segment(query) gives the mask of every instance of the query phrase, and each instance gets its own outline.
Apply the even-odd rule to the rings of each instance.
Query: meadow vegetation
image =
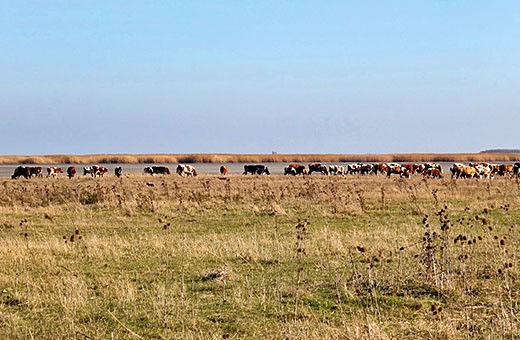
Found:
[[[196,177],[128,175],[118,179],[113,176],[101,178],[2,180],[0,187],[0,339],[110,338],[219,339],[245,338],[338,339],[435,338],[520,338],[519,322],[520,188],[518,179],[501,177],[494,180],[407,179],[372,176],[327,177],[319,175],[302,177],[230,175],[226,178],[206,174]]]
[[[9,156],[0,156],[0,164],[113,164],[117,163],[124,164],[132,164],[141,163],[154,164],[167,163],[171,164],[178,163],[253,163],[276,162],[331,162],[335,163],[342,162],[466,162],[470,161],[479,162],[483,161],[490,162],[511,162],[520,161],[520,153],[511,153],[498,152],[494,153],[468,153],[446,154],[423,153],[395,154],[103,154],[81,155],[50,155],[28,156],[13,155]]]

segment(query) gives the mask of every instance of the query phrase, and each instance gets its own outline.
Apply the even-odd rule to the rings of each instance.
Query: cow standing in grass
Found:
[[[23,177],[27,179],[31,177],[30,169],[28,167],[22,166],[17,166],[19,167],[15,168],[14,172],[11,178],[14,179],[16,179],[23,176]]]
[[[197,172],[195,168],[191,165],[187,165],[179,164],[176,169],[177,174],[180,176],[186,175],[187,176],[197,176]]]
[[[76,173],[76,168],[73,166],[71,166],[67,168],[67,175],[69,179],[71,179],[75,177]]]
[[[220,175],[225,176],[227,175],[228,169],[226,166],[222,165],[221,167],[220,165],[219,173],[220,171]]]
[[[270,175],[270,172],[267,166],[259,164],[257,165],[244,165],[244,170],[243,174],[245,175],[249,173],[253,175],[261,175],[263,174]]]

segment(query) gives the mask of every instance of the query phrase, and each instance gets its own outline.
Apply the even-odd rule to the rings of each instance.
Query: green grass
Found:
[[[509,179],[455,181],[414,178],[405,181],[372,176],[290,178],[281,176],[261,177],[229,176],[229,182],[210,175],[187,179],[176,176],[150,177],[137,175],[118,180],[114,178],[3,181],[0,192],[0,338],[215,338],[409,338],[518,337],[518,296],[520,289],[518,275],[520,196],[516,182]],[[305,232],[297,234],[298,221],[308,221]],[[90,195],[97,199],[87,202],[83,198]],[[156,187],[145,186],[152,181]]]

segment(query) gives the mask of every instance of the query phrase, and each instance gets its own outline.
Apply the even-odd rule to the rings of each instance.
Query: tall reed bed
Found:
[[[158,164],[163,163],[254,163],[277,162],[366,162],[466,162],[470,161],[505,162],[514,162],[520,160],[520,153],[460,153],[456,154],[411,153],[407,154],[103,154],[81,155],[50,155],[18,156],[14,155],[6,156],[0,156],[0,164],[95,164],[106,163],[110,164],[120,163],[124,164],[147,163]]]

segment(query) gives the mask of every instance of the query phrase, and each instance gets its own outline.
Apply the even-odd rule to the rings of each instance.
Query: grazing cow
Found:
[[[153,176],[157,174],[169,175],[170,173],[170,171],[168,167],[164,166],[153,166],[151,167],[146,167],[144,168],[144,172],[145,174],[149,174]]]
[[[463,165],[461,169],[460,170],[460,178],[480,178],[480,175],[476,168],[472,166]]]
[[[67,175],[69,179],[72,179],[76,174],[76,168],[73,166],[71,166],[67,168]]]
[[[296,169],[290,166],[286,166],[285,168],[284,166],[284,175],[291,175],[295,176],[296,174]]]
[[[425,165],[423,164],[413,164],[413,168],[412,173],[415,174],[423,174],[426,169]]]
[[[84,176],[87,175],[91,174],[93,171],[92,166],[85,166],[87,167],[83,167],[83,174]]]
[[[388,163],[388,168],[387,175],[389,178],[391,174],[399,174],[401,178],[402,177],[410,178],[411,176],[409,171],[401,165],[397,163]]]
[[[441,172],[439,169],[435,168],[430,168],[425,171],[424,176],[430,177],[433,178],[441,178],[443,177]]]
[[[48,167],[47,170],[47,177],[52,177],[54,178],[58,176],[58,174],[63,173],[63,172],[62,168],[52,167]]]
[[[220,175],[225,176],[227,175],[228,169],[226,166],[222,165],[219,170],[220,171]]]
[[[374,165],[375,169],[374,172],[377,176],[378,172],[388,175],[388,173],[390,169],[388,164],[386,163],[378,163]]]
[[[360,168],[359,169],[360,173],[363,175],[369,174],[374,172],[373,165],[371,164],[361,164],[363,163],[359,164]]]
[[[513,175],[519,176],[520,174],[520,162],[516,162],[513,166]]]
[[[478,173],[480,178],[482,178],[493,179],[494,175],[492,169],[489,164],[486,163],[484,163],[488,165],[480,164],[474,166]]]
[[[94,175],[94,178],[97,174],[98,177],[103,177],[106,172],[107,174],[108,170],[106,167],[102,166],[98,166],[97,171]]]
[[[329,174],[332,175],[344,175],[345,173],[345,171],[344,166],[340,165],[330,165],[329,168]]]
[[[15,168],[14,172],[11,178],[14,179],[16,179],[22,176],[27,179],[31,177],[31,173],[29,168],[24,166],[17,166],[19,167]]]
[[[253,175],[257,174],[258,175],[267,174],[265,175],[270,175],[270,173],[268,167],[264,165],[258,164],[254,165],[244,165],[244,170],[243,175],[245,175],[249,173]]]
[[[187,165],[179,164],[176,169],[176,171],[179,176],[184,176],[182,175],[186,174],[186,176],[197,176],[197,172],[195,168],[193,166],[189,165]]]
[[[309,169],[308,174],[311,175],[313,171],[314,172],[318,172],[324,175],[329,175],[329,172],[326,166],[321,164],[322,163],[312,163],[307,165]]]
[[[289,171],[294,175],[305,175],[307,174],[307,170],[305,166],[300,164],[296,164],[292,163],[294,164],[289,164],[287,168],[288,168],[294,169]],[[294,170],[294,174],[293,171]]]
[[[498,175],[502,176],[509,175],[513,175],[514,173],[514,165],[512,164],[500,164],[498,167]]]
[[[114,170],[115,176],[119,178],[120,177],[122,176],[123,172],[122,168],[120,165],[118,168],[117,166]]]
[[[28,167],[28,168],[30,172],[30,177],[34,177],[32,176],[39,177],[43,177],[42,171],[43,171],[42,167]]]
[[[452,167],[450,168],[451,174],[451,178],[453,179],[454,177],[458,179],[461,175],[462,174],[462,170],[465,165],[461,163],[454,163]]]
[[[426,170],[430,168],[434,168],[438,169],[442,174],[442,168],[440,164],[438,163],[433,163],[429,162],[424,164],[424,170]]]
[[[103,177],[103,176],[108,170],[106,167],[97,165],[91,165],[93,166],[88,166],[83,168],[84,172],[84,175],[88,175],[89,174],[93,177]]]
[[[402,168],[403,166],[411,175],[414,174],[415,167],[414,164],[408,163],[404,163],[406,164],[402,164]]]

